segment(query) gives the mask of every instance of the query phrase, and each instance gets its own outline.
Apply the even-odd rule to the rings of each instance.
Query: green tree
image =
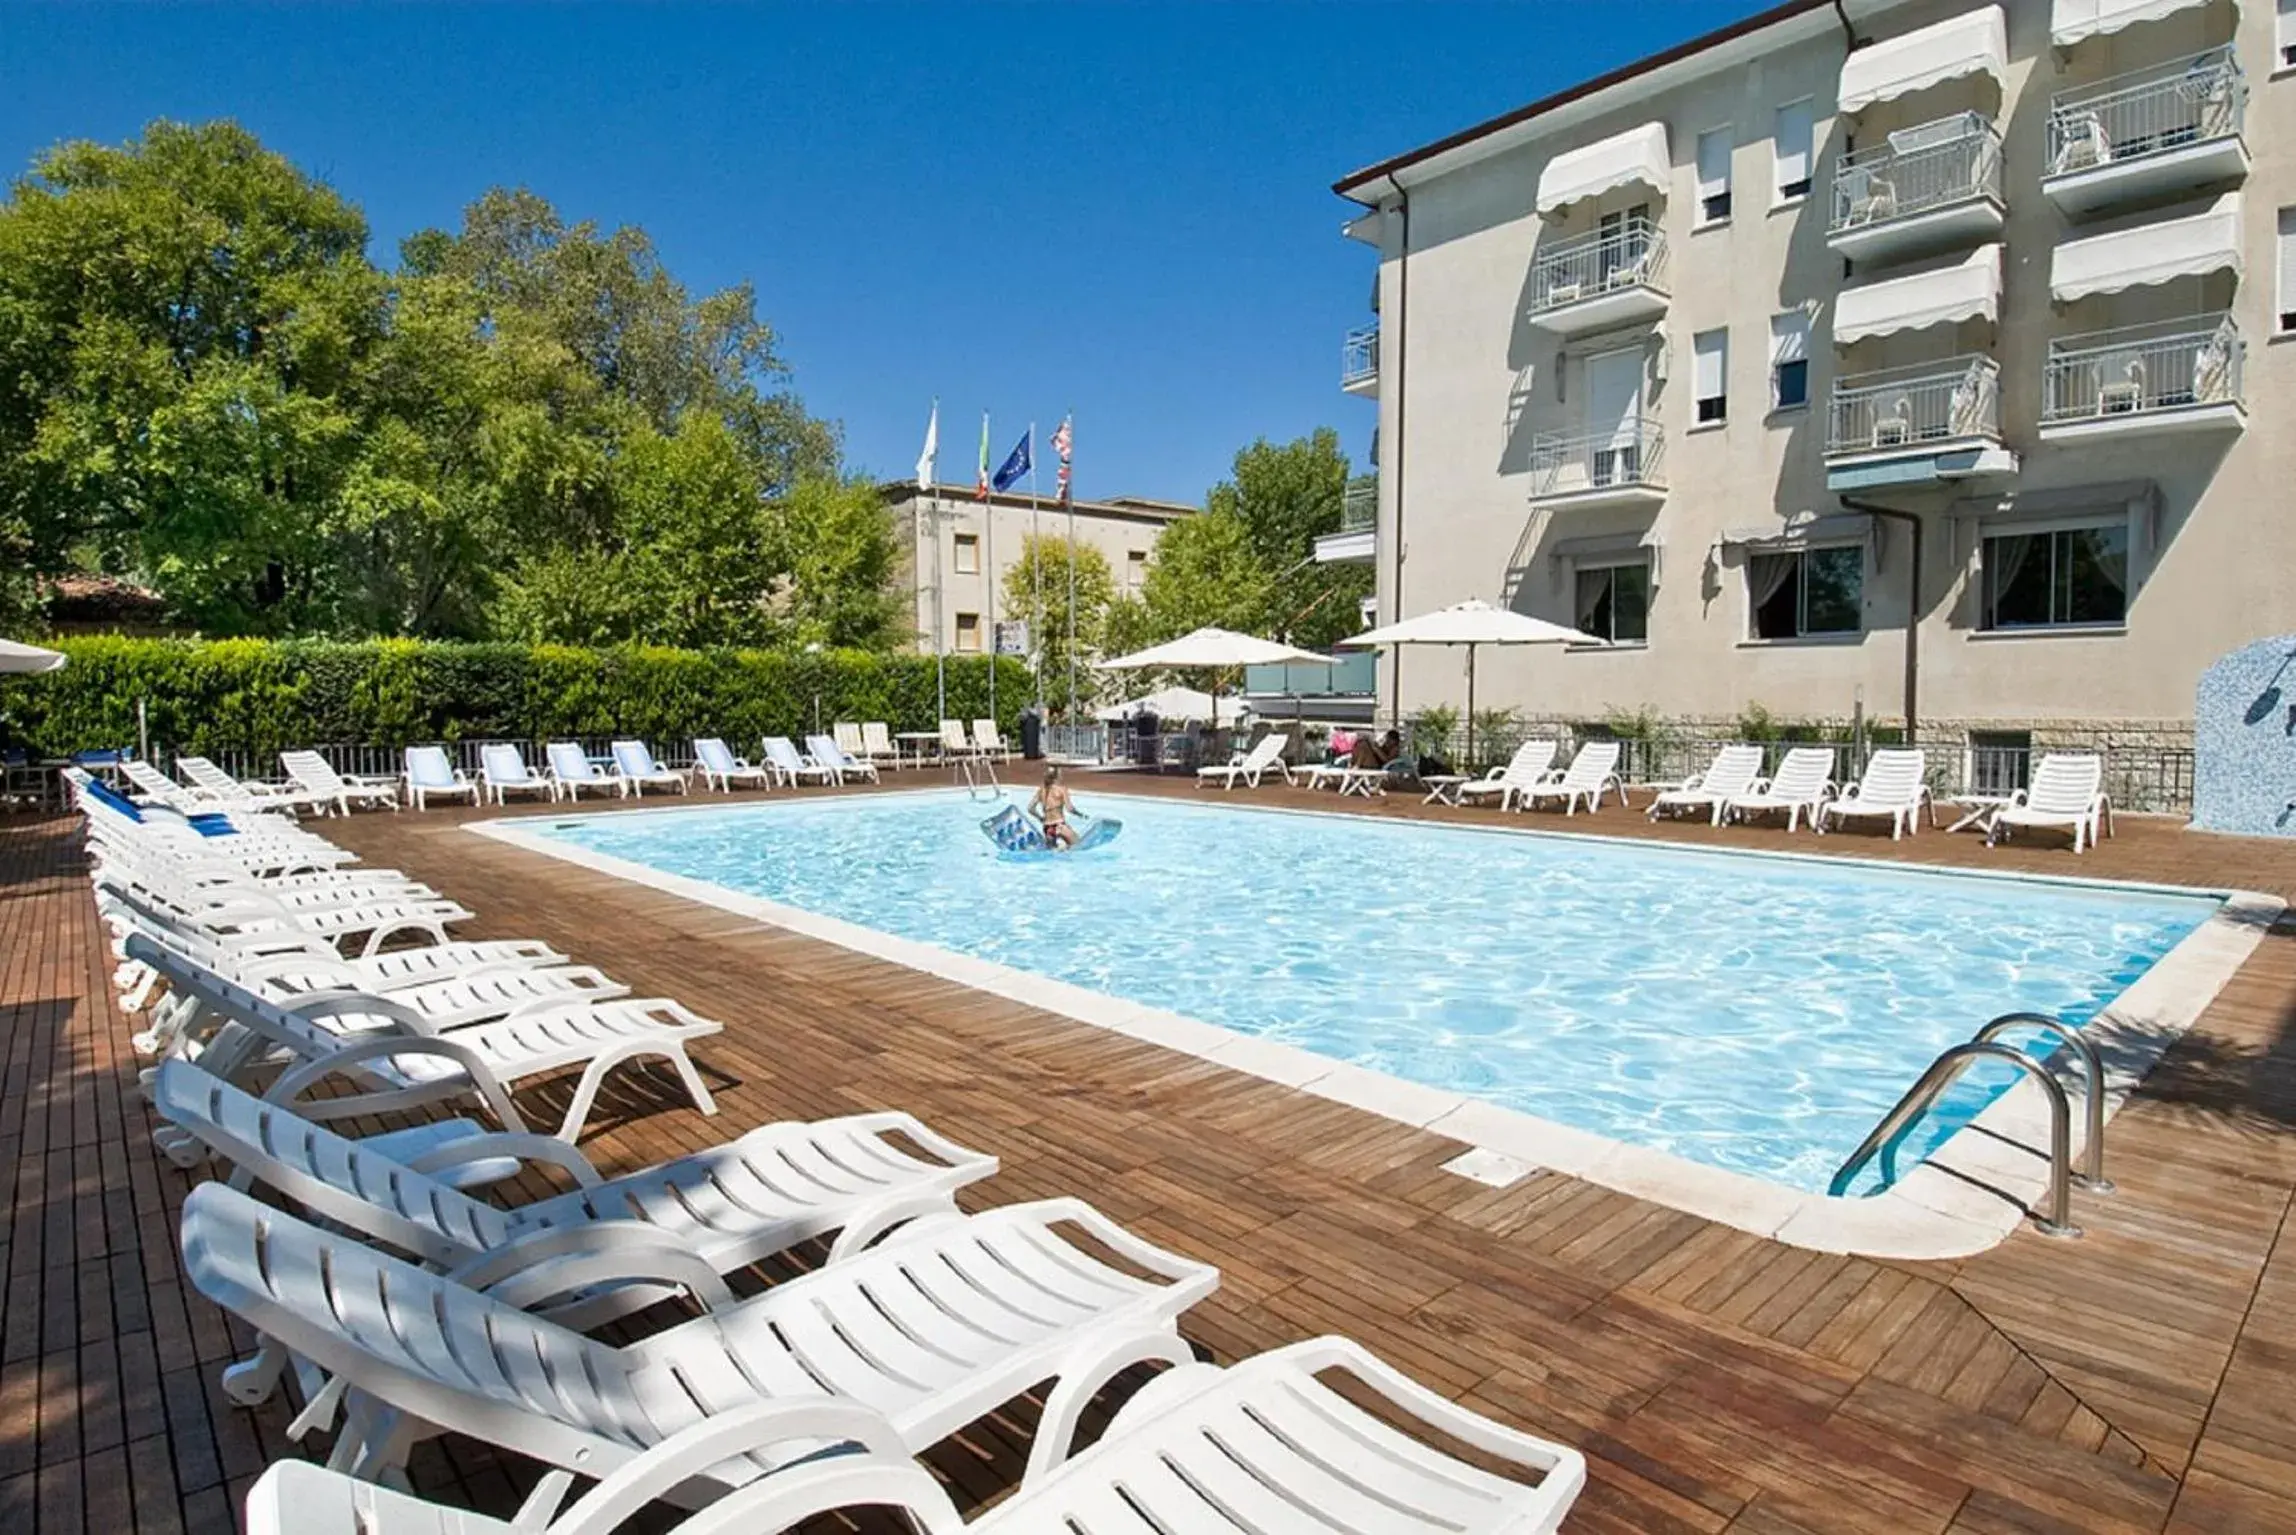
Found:
[[[778,577],[777,609],[794,642],[839,648],[890,649],[902,639],[902,602],[892,585],[899,554],[893,516],[870,479],[856,476],[839,479],[820,477],[805,480],[767,509],[765,524],[766,564]]]
[[[1372,571],[1366,566],[1318,565],[1312,559],[1315,538],[1339,529],[1350,477],[1349,463],[1333,430],[1319,427],[1309,436],[1278,445],[1261,438],[1235,455],[1230,478],[1213,487],[1207,498],[1207,511],[1232,517],[1243,527],[1247,543],[1268,574],[1266,604],[1258,620],[1263,631],[1284,634],[1296,644],[1320,648],[1357,631],[1358,600],[1371,590]]]
[[[1225,510],[1212,510],[1171,523],[1158,538],[1141,595],[1152,644],[1209,624],[1251,633],[1265,624],[1276,583],[1240,518]]]
[[[1024,536],[1020,558],[1005,572],[1003,601],[1005,612],[1028,621],[1043,694],[1057,712],[1064,709],[1069,696],[1072,654],[1077,697],[1084,704],[1100,696],[1102,681],[1092,664],[1105,654],[1106,624],[1116,594],[1108,562],[1097,548],[1053,535]]]

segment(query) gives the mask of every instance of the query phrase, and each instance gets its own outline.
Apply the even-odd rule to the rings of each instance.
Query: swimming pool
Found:
[[[1815,1193],[1931,1059],[1997,1013],[2026,1009],[2087,1020],[2217,910],[2212,897],[1385,820],[1098,795],[1085,786],[1079,799],[1126,822],[1112,847],[1072,858],[1004,859],[976,828],[988,808],[947,790],[515,823],[557,843],[1079,986],[1628,1143]],[[1980,1111],[2011,1079],[1988,1065],[1976,1069],[1904,1147],[1903,1167]]]

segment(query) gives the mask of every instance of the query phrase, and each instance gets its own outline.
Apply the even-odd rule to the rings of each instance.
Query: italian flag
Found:
[[[984,411],[980,436],[976,488],[977,499],[988,501],[990,494],[990,430],[988,413]]]

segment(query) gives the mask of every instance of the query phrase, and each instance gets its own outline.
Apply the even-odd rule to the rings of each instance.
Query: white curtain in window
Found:
[[[1997,604],[2002,593],[2009,590],[2046,535],[2012,534],[1986,538],[1983,545],[1984,570],[1992,603]]]
[[[2102,530],[2090,536],[2089,541],[2100,572],[2125,601],[2128,589],[2128,550],[2126,537],[2117,536],[2122,530],[2116,528]]]
[[[1769,603],[1792,577],[1800,556],[1797,552],[1757,553],[1750,556],[1747,567],[1749,592],[1752,606],[1757,611]]]
[[[2278,214],[2277,247],[2277,312],[2284,315],[2296,312],[2296,208],[2282,208]]]
[[[1606,567],[1579,571],[1576,578],[1575,626],[1583,632],[1595,633],[1594,621],[1610,590],[1612,570]],[[1610,638],[1605,632],[1599,637]]]
[[[1808,356],[1809,318],[1804,312],[1795,311],[1775,316],[1772,321],[1771,360],[1773,366],[1793,362],[1806,361]]]
[[[1727,129],[1717,129],[1699,135],[1696,148],[1697,156],[1698,191],[1701,201],[1727,193],[1730,188],[1731,132]]]
[[[1725,394],[1727,330],[1717,330],[1699,334],[1694,339],[1694,398],[1701,400],[1720,398]]]
[[[1774,144],[1777,185],[1781,188],[1811,178],[1811,157],[1814,119],[1811,103],[1799,102],[1777,108]]]

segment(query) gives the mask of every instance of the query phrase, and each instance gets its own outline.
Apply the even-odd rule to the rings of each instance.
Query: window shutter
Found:
[[[1811,104],[1803,102],[1780,107],[1777,111],[1774,149],[1777,185],[1781,188],[1810,179],[1813,120]]]
[[[1694,392],[1697,399],[1704,400],[1722,398],[1725,393],[1724,383],[1726,372],[1727,330],[1717,330],[1699,334],[1694,339]]]
[[[1726,193],[1730,186],[1731,135],[1729,129],[1719,129],[1700,134],[1697,141],[1698,192],[1701,200]]]
[[[1773,366],[1808,360],[1809,318],[1804,312],[1795,311],[1773,317],[1771,324],[1772,330],[1771,361]]]
[[[2283,208],[2278,214],[2277,265],[2277,312],[2281,331],[2296,330],[2296,208]]]

